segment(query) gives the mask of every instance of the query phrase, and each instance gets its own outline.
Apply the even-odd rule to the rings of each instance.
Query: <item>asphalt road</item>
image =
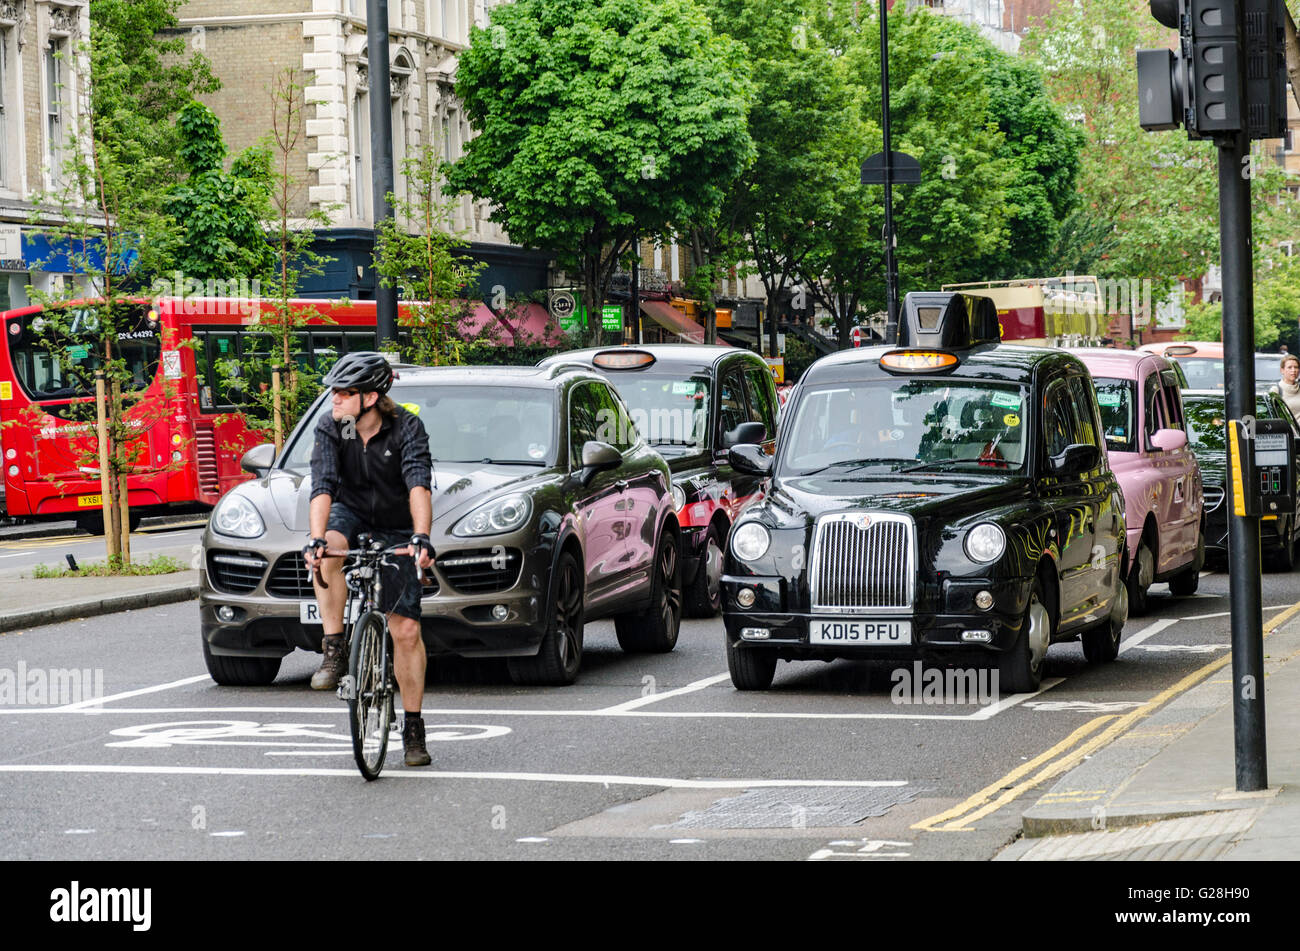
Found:
[[[1091,668],[1076,644],[1058,645],[1049,652],[1044,690],[985,703],[928,702],[919,685],[913,703],[899,703],[902,687],[888,667],[851,662],[782,664],[769,693],[737,693],[727,677],[720,620],[687,621],[675,652],[658,656],[623,655],[608,621],[589,625],[584,668],[577,686],[551,689],[514,687],[497,664],[444,663],[433,667],[425,703],[433,767],[405,770],[395,741],[383,778],[367,785],[352,766],[345,704],[306,686],[318,655],[291,655],[273,687],[258,689],[219,688],[204,674],[194,602],[0,635],[0,674],[39,671],[55,695],[0,698],[0,799],[7,815],[0,829],[0,855],[38,859],[295,859],[364,858],[511,859],[988,859],[1015,838],[1023,812],[1050,783],[1031,783],[1034,776],[1068,759],[1094,724],[1134,708],[1228,649],[1226,575],[1206,574],[1196,598],[1157,597],[1150,616],[1130,621],[1118,663]],[[1265,606],[1282,607],[1300,599],[1300,575],[1265,575]]]

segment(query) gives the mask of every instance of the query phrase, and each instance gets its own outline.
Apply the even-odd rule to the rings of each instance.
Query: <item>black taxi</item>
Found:
[[[758,497],[762,476],[733,467],[727,449],[738,444],[757,444],[769,455],[775,447],[779,406],[774,380],[764,360],[753,352],[727,346],[663,344],[570,351],[545,358],[538,366],[570,363],[602,373],[620,393],[639,432],[664,458],[672,472],[673,496],[681,531],[684,610],[689,617],[715,616],[720,608],[723,552],[730,528],[745,506]]]
[[[728,546],[722,585],[727,659],[737,689],[769,688],[778,660],[850,658],[938,662],[998,669],[1000,690],[1025,693],[1039,687],[1044,657],[1051,642],[1081,639],[1088,661],[1114,660],[1127,613],[1124,499],[1106,458],[1097,399],[1088,372],[1077,358],[1055,349],[1000,344],[996,312],[988,300],[956,293],[912,293],[905,298],[898,345],[858,349],[822,357],[805,372],[786,410],[774,458],[752,444],[731,449],[732,465],[771,479],[766,494],[735,523]]]

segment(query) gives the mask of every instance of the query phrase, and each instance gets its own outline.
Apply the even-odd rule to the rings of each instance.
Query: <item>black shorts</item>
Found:
[[[395,557],[396,565],[384,568],[381,575],[382,587],[380,610],[393,613],[417,621],[421,618],[421,588],[414,558],[408,555]],[[327,531],[337,531],[347,538],[349,547],[356,547],[358,535],[367,532],[386,547],[404,545],[410,541],[412,531],[398,531],[374,529],[364,524],[363,520],[344,504],[333,502],[327,524]]]

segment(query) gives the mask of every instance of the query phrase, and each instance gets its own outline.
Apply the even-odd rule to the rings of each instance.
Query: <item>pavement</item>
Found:
[[[1230,653],[1219,656],[1136,709],[1099,718],[1082,729],[1093,731],[1074,758],[1065,759],[1060,777],[1023,815],[1022,836],[996,856],[1001,861],[1129,859],[1232,860],[1293,860],[1300,855],[1300,608],[1300,603],[1265,620],[1265,711],[1269,788],[1256,792],[1236,791]],[[0,580],[0,632],[196,599],[198,592],[197,570],[158,576]]]

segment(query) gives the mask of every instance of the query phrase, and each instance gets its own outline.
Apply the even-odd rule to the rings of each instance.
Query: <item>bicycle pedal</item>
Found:
[[[339,699],[347,701],[356,699],[355,683],[352,675],[348,674],[341,677],[338,683],[337,690],[337,695]]]

